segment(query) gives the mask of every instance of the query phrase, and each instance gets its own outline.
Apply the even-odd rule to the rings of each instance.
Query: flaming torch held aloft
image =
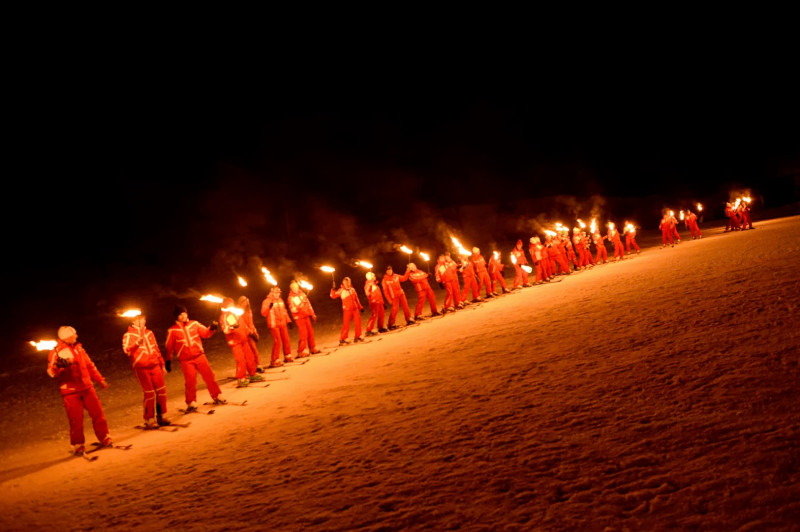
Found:
[[[358,260],[357,265],[364,268],[368,270],[368,271],[373,269],[373,264],[370,263],[366,261],[359,261]]]
[[[430,262],[430,257],[428,254],[423,252],[419,252],[420,257],[426,262],[426,265],[428,273],[430,274],[430,267],[429,260]]]
[[[679,213],[679,218],[681,221],[685,220],[685,215],[684,210],[680,210]]]
[[[533,271],[531,267],[527,265],[521,265],[520,267],[526,272],[529,274]]]
[[[232,307],[226,307],[221,309],[222,312],[232,313],[238,317],[243,315],[244,314],[244,310],[234,306]]]
[[[331,274],[332,282],[333,287],[335,288],[335,278],[334,276],[335,268],[326,265],[319,268],[323,271]]]
[[[304,289],[308,291],[310,291],[313,289],[313,285],[312,285],[308,282],[304,280],[300,280],[302,281],[299,281],[299,286]]]
[[[596,232],[597,227],[596,223],[596,219],[593,218],[591,222],[590,227],[591,234],[595,234]]]
[[[410,264],[411,260],[411,255],[413,252],[410,248],[404,245],[402,245],[399,250],[408,255],[408,261]]]
[[[270,272],[266,267],[262,267],[261,270],[265,278],[266,282],[276,287],[278,283],[276,279],[272,276]]]
[[[127,318],[134,318],[140,315],[141,315],[141,310],[137,309],[130,309],[118,314],[118,317]]]
[[[699,213],[703,211],[703,205],[701,203],[697,203],[696,207]]]
[[[37,342],[35,341],[30,341],[29,343],[36,348],[37,351],[50,351],[56,348],[57,342],[56,340],[41,340]]]
[[[210,302],[220,304],[223,302],[223,298],[216,296],[208,294],[207,295],[203,295],[200,299],[202,301]]]
[[[585,229],[586,228],[586,224],[580,219],[577,219],[577,221],[581,229]]]
[[[247,282],[243,277],[239,276],[237,276],[237,279],[240,286],[245,287],[247,286]]]

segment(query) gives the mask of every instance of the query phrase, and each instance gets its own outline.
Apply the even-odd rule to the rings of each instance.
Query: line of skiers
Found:
[[[749,199],[745,199],[745,201],[738,200],[734,203],[726,202],[725,210],[725,214],[728,219],[728,221],[725,232],[742,230],[747,229],[753,229],[751,214],[751,209]]]

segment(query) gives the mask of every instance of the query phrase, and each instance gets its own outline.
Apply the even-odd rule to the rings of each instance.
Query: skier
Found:
[[[220,327],[235,359],[237,387],[245,387],[251,382],[261,382],[264,378],[257,374],[254,354],[250,351],[249,338],[249,333],[246,326],[241,323],[237,310],[243,315],[244,311],[235,307],[233,298],[225,297],[222,303],[222,312],[219,318]]]
[[[616,228],[614,222],[609,222],[608,226],[607,239],[613,243],[614,249],[614,257],[615,261],[624,260],[624,249],[622,244],[621,237],[619,232]]]
[[[448,254],[443,254],[438,257],[437,265],[435,271],[435,277],[437,281],[446,291],[446,295],[443,306],[446,311],[452,312],[459,308],[463,307],[460,297],[460,288],[457,271],[457,267]]]
[[[697,218],[696,214],[689,210],[685,218],[685,225],[689,230],[693,240],[697,238],[702,238],[702,234],[700,230],[697,222]]]
[[[376,325],[379,333],[387,332],[385,325],[385,302],[380,288],[377,283],[376,276],[372,271],[366,272],[365,291],[368,301],[370,307],[371,313],[366,326],[366,336],[370,336],[375,335],[374,329]]]
[[[396,317],[399,308],[402,308],[405,320],[407,325],[411,325],[415,323],[411,317],[411,313],[408,305],[406,296],[401,285],[402,280],[401,276],[393,273],[392,266],[387,266],[385,274],[382,280],[382,287],[386,299],[391,306],[390,316],[388,322],[388,329],[393,330],[397,328],[395,324]]]
[[[595,261],[599,263],[602,258],[604,264],[608,262],[607,249],[605,245],[606,236],[601,235],[599,227],[598,227],[593,235],[593,240],[597,250]]]
[[[589,258],[590,254],[586,248],[586,243],[583,235],[576,226],[573,230],[573,241],[578,257],[577,269],[582,270],[590,266]]]
[[[290,290],[287,300],[289,311],[298,329],[299,340],[297,357],[302,358],[314,354],[320,353],[320,350],[316,348],[313,326],[317,318],[313,308],[307,296],[301,289],[299,285],[295,280],[290,283]]]
[[[746,229],[754,229],[752,223],[750,201],[746,201],[742,204],[741,217],[741,226],[742,230]]]
[[[549,281],[549,277],[548,272],[544,269],[546,268],[544,260],[547,252],[539,237],[535,236],[530,238],[529,250],[536,273],[534,283],[537,285],[542,284],[546,281]]]
[[[626,239],[626,249],[628,253],[631,253],[631,245],[635,248],[637,254],[640,253],[640,249],[635,239],[636,235],[636,230],[634,225],[626,221],[625,225],[624,232]]]
[[[187,405],[186,412],[197,411],[196,377],[199,372],[207,387],[212,400],[216,404],[224,404],[228,402],[222,396],[221,391],[204,351],[202,340],[211,338],[220,325],[215,321],[208,327],[194,320],[189,320],[187,308],[179,305],[174,308],[175,323],[168,329],[165,347],[167,355],[166,362],[171,363],[173,355],[177,357],[184,375],[185,387],[185,401]]]
[[[255,323],[251,305],[249,299],[243,295],[237,299],[237,307],[245,312],[240,317],[240,326],[244,327],[248,334],[248,345],[258,373],[263,373],[264,369],[261,365],[257,344],[260,338]]]
[[[674,215],[674,211],[669,212],[670,221],[670,225],[672,233],[675,238],[676,243],[680,243],[681,239],[677,229],[678,222]]]
[[[58,384],[69,422],[70,432],[70,442],[73,447],[72,452],[76,455],[83,455],[85,451],[84,420],[83,410],[86,409],[92,420],[94,432],[99,442],[105,447],[113,444],[100,400],[91,381],[97,382],[104,390],[108,385],[80,343],[77,343],[77,334],[74,328],[69,326],[61,326],[57,333],[58,338],[56,347],[49,353],[47,372]]]
[[[483,286],[485,290],[487,299],[498,295],[493,291],[491,278],[487,270],[486,262],[484,258],[480,253],[480,249],[477,247],[473,247],[472,252],[471,260],[474,266],[480,293],[480,286]]]
[[[415,308],[414,321],[423,319],[421,315],[423,310],[426,298],[431,310],[431,317],[441,315],[438,311],[435,299],[435,294],[428,281],[429,274],[418,269],[414,263],[409,263],[406,271],[402,279],[404,281],[410,279],[418,295],[418,300]]]
[[[494,251],[489,261],[488,267],[492,280],[491,288],[493,293],[497,293],[496,288],[496,284],[499,283],[503,293],[509,293],[510,291],[506,286],[502,273],[504,266],[500,259],[499,252]]]
[[[672,248],[674,246],[673,235],[671,227],[671,218],[668,211],[665,211],[659,225],[659,229],[661,230],[662,234],[662,248],[666,246],[668,239]]]
[[[291,319],[284,303],[281,297],[281,290],[275,285],[261,304],[261,314],[265,317],[273,339],[273,344],[271,356],[271,362],[269,367],[273,368],[282,366],[286,363],[294,362],[291,352],[291,347],[288,328],[291,323]],[[283,351],[284,357],[282,362],[280,358],[281,348]]]
[[[146,316],[141,314],[133,319],[122,339],[122,350],[129,358],[137,379],[141,385],[144,395],[143,404],[145,427],[151,429],[170,424],[169,420],[163,415],[167,413],[167,397],[164,376],[171,368],[169,363],[165,362],[158,347],[154,333],[146,327]]]
[[[471,260],[462,257],[460,269],[462,276],[464,287],[461,295],[461,299],[466,302],[471,289],[473,296],[472,303],[478,303],[482,301],[479,291],[479,287],[475,273],[475,269]]]
[[[347,339],[349,334],[350,324],[351,320],[354,321],[355,336],[354,343],[363,342],[362,333],[362,327],[360,314],[363,309],[356,291],[351,285],[351,279],[345,276],[340,287],[337,291],[334,284],[329,295],[332,299],[341,298],[342,302],[343,316],[343,326],[340,335],[339,345],[344,345],[348,343]]]
[[[527,261],[523,247],[523,243],[521,239],[518,239],[516,245],[511,252],[512,259],[515,269],[515,277],[513,287],[515,289],[532,286],[529,282],[527,272],[520,266],[527,265]]]
[[[728,201],[725,208],[725,214],[728,219],[728,223],[724,232],[732,231],[736,230],[737,232],[740,228],[740,227],[736,212],[732,204]]]

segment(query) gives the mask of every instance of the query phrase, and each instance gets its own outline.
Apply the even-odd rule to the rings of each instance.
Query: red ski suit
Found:
[[[394,326],[399,307],[402,308],[406,323],[412,319],[406,296],[401,285],[402,277],[395,273],[383,275],[382,283],[383,291],[386,299],[391,305],[391,309],[388,324],[389,327]]]
[[[438,311],[435,299],[435,294],[429,283],[428,278],[429,274],[418,269],[414,271],[407,270],[402,279],[404,282],[407,278],[411,281],[418,295],[418,299],[414,314],[415,319],[420,318],[427,298],[432,314],[437,314]]]
[[[540,243],[533,243],[529,245],[529,250],[535,269],[535,282],[540,283],[549,278],[545,263],[546,251],[545,247]]]
[[[626,249],[629,254],[631,251],[631,247],[632,245],[637,251],[641,251],[635,240],[636,233],[635,229],[633,230],[627,230],[627,228],[625,232],[626,242]]]
[[[741,225],[742,229],[748,228],[753,229],[751,214],[751,209],[749,204],[744,204],[741,213]]]
[[[740,228],[739,221],[735,210],[732,205],[728,203],[725,208],[725,214],[728,219],[728,223],[725,230],[726,232],[730,230],[739,230]]]
[[[677,229],[678,223],[675,217],[671,215],[670,216],[670,224],[672,233],[677,241],[680,242],[680,236]]]
[[[199,372],[207,387],[212,399],[216,399],[221,393],[221,389],[216,381],[215,376],[205,355],[202,340],[212,337],[215,332],[194,320],[189,320],[185,323],[177,322],[168,329],[166,344],[167,360],[172,360],[173,355],[177,356],[184,376],[185,386],[185,400],[187,405],[197,401],[196,384],[196,377]]]
[[[489,261],[488,268],[492,280],[491,287],[493,292],[495,292],[496,288],[497,281],[505,292],[507,289],[502,273],[504,266],[500,259],[493,254]]]
[[[80,343],[69,344],[59,339],[56,348],[49,353],[47,372],[58,384],[68,419],[70,430],[70,443],[73,445],[86,443],[83,428],[84,421],[83,410],[86,409],[92,420],[93,430],[99,442],[106,443],[110,438],[108,426],[101,403],[93,385],[93,381],[99,383],[103,388],[107,387],[104,379]],[[59,367],[56,363],[59,358],[71,359],[71,363],[66,367]],[[60,352],[65,357],[59,357]]]
[[[689,230],[692,238],[701,237],[702,235],[699,228],[697,221],[697,217],[694,213],[690,212],[685,219],[685,225]]]
[[[578,259],[576,255],[574,247],[570,238],[568,234],[562,238],[561,242],[562,248],[567,259],[567,264],[569,267],[569,261],[571,261],[575,269],[577,270],[580,264]]]
[[[435,275],[436,280],[444,285],[446,292],[446,296],[443,305],[445,309],[453,310],[461,303],[460,290],[460,285],[458,279],[457,267],[454,261],[445,258],[436,264]]]
[[[385,301],[376,280],[372,279],[365,282],[365,291],[371,311],[366,327],[367,332],[373,331],[376,325],[379,330],[385,329],[385,308],[384,310]]]
[[[562,253],[562,249],[558,243],[550,239],[546,246],[550,260],[549,261],[551,270],[550,275],[554,276],[558,271],[562,271],[566,273],[570,271],[565,257]]]
[[[581,235],[574,235],[573,238],[574,245],[577,252],[578,258],[578,266],[585,267],[589,265],[590,263],[588,256],[589,254],[586,248],[585,243]]]
[[[607,249],[605,243],[606,237],[597,232],[593,236],[593,240],[597,250],[595,259],[599,263],[602,257],[603,263],[608,261]]]
[[[613,243],[614,249],[614,258],[624,259],[624,250],[619,231],[615,228],[616,229],[609,229],[607,235],[607,239]]]
[[[281,349],[283,350],[284,358],[291,358],[291,348],[290,339],[288,331],[288,324],[292,321],[287,311],[286,306],[280,297],[268,296],[262,303],[261,314],[265,317],[273,339],[273,344],[271,356],[271,365],[279,364]]]
[[[463,259],[461,265],[461,272],[464,286],[461,297],[464,301],[468,300],[468,296],[471,288],[473,296],[473,299],[478,299],[480,296],[479,288],[475,274],[474,266],[471,261],[467,259]]]
[[[144,392],[143,407],[145,421],[155,418],[156,412],[156,402],[159,406],[162,414],[167,413],[167,397],[164,376],[166,372],[165,365],[154,334],[151,330],[146,328],[141,329],[131,325],[123,336],[122,341],[122,349],[131,361],[131,366]]]
[[[307,348],[312,352],[316,351],[316,345],[314,335],[313,325],[316,321],[316,316],[312,306],[306,294],[300,290],[296,292],[290,290],[287,300],[288,305],[292,318],[297,325],[299,337],[298,350],[298,354],[302,355]]]
[[[674,246],[673,234],[671,226],[671,219],[668,215],[663,217],[659,225],[659,228],[662,232],[662,246],[666,246],[667,240],[669,240],[670,244]]]
[[[474,266],[476,277],[477,275],[477,282],[479,286],[479,293],[480,291],[480,286],[484,287],[487,297],[493,293],[492,281],[488,271],[485,259],[482,255],[473,253],[471,257],[471,260]]]
[[[512,257],[514,258],[513,262],[515,269],[514,289],[523,286],[529,286],[528,275],[526,271],[520,267],[524,265],[528,264],[523,248],[522,250],[522,241],[518,239],[517,245],[511,252]]]
[[[240,318],[231,312],[222,312],[219,318],[220,327],[231,350],[235,360],[236,366],[235,373],[236,379],[240,380],[256,374],[256,367],[255,358],[250,350],[249,335],[246,326],[242,325]],[[223,306],[226,308],[233,305],[232,299],[229,304],[223,302]]]
[[[350,324],[351,320],[354,320],[355,338],[360,338],[362,335],[362,328],[360,312],[363,307],[354,288],[347,288],[341,287],[337,290],[331,288],[330,296],[332,299],[341,298],[342,302],[343,316],[343,326],[340,335],[340,341],[346,340],[349,334]]]
[[[256,327],[254,321],[253,313],[248,302],[244,310],[244,314],[239,317],[240,327],[244,327],[244,328],[248,335],[248,345],[256,367],[260,366],[260,358],[258,353],[257,342],[259,335]]]

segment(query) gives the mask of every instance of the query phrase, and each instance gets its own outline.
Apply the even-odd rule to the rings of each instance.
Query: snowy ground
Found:
[[[561,283],[536,287],[357,346],[348,347],[276,375],[267,389],[225,389],[227,397],[250,405],[219,407],[214,415],[174,416],[192,425],[177,432],[142,432],[129,428],[140,421],[139,397],[132,376],[112,378],[115,389],[101,393],[117,444],[133,443],[132,451],[102,450],[96,463],[67,456],[66,419],[54,388],[46,397],[54,416],[47,440],[24,437],[25,428],[4,426],[5,448],[0,465],[0,530],[163,530],[214,530],[256,528],[331,530],[463,529],[472,530],[641,530],[645,529],[798,530],[800,521],[800,383],[798,376],[800,277],[800,216],[759,222],[756,230],[730,234],[705,227],[706,238],[666,249],[650,248],[634,258],[571,276]],[[181,406],[181,375],[170,373],[170,408]],[[219,378],[231,369],[213,361]],[[42,424],[31,412],[30,432]]]

